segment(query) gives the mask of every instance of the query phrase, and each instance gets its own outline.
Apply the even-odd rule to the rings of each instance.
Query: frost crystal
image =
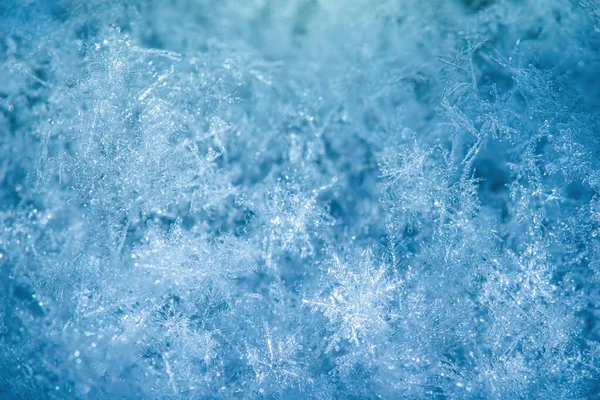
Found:
[[[292,399],[482,399],[598,399],[600,372],[600,135],[600,4],[594,0],[545,0],[351,1],[321,0],[259,1],[157,0],[0,1],[0,399],[188,399],[245,398]]]

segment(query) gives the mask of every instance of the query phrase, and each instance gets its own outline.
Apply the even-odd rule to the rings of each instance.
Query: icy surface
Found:
[[[284,0],[130,0],[126,1],[0,0],[0,398],[13,399],[480,399],[594,399],[600,397],[600,6],[596,0]]]

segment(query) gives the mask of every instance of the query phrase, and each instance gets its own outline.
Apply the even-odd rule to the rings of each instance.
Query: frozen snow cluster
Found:
[[[593,0],[0,0],[0,399],[600,399],[600,2]]]

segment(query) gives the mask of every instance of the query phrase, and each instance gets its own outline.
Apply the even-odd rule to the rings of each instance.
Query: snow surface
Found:
[[[599,399],[600,393],[600,5],[597,0],[45,0],[0,0],[0,399]]]

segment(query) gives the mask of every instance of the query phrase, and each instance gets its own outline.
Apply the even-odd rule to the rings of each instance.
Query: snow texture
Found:
[[[0,399],[600,399],[600,2],[587,0],[0,0]]]

